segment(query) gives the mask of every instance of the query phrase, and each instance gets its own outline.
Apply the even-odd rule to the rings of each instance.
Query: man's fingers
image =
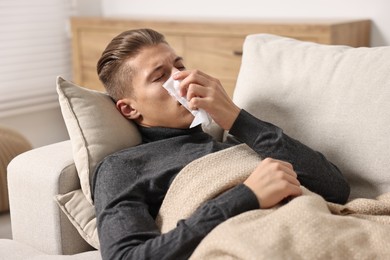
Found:
[[[300,186],[300,183],[296,176],[291,175],[293,174],[285,173],[285,180],[292,184],[296,186]]]
[[[180,93],[182,96],[186,96],[189,89],[192,84],[199,85],[205,87],[207,87],[212,79],[212,78],[202,72],[197,70],[192,70],[194,71],[183,71],[178,73],[173,76],[175,77],[173,78],[182,80],[181,84],[180,85]]]
[[[297,177],[297,175],[293,168],[293,166],[291,163],[284,161],[276,159],[271,158],[267,157],[269,158],[262,159],[264,160],[260,163],[272,165],[269,167],[273,167],[274,172],[275,171],[280,170],[285,172],[295,177]]]
[[[207,90],[204,86],[197,84],[193,84],[193,83],[188,86],[188,87],[186,95],[187,100],[191,101],[190,100],[195,97],[206,97],[207,95]]]

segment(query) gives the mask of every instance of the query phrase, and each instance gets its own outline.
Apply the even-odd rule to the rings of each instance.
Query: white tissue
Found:
[[[187,99],[181,96],[180,93],[180,81],[178,80],[174,80],[171,76],[162,86],[167,90],[169,94],[173,97],[183,106],[194,116],[194,119],[190,126],[190,128],[194,127],[200,124],[207,126],[209,125],[211,121],[210,117],[205,110],[201,109],[196,110],[192,110],[189,108]]]

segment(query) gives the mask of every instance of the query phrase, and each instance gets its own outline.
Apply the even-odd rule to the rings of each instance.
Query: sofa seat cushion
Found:
[[[0,239],[0,259],[25,260],[27,259],[32,260],[59,260],[63,259],[70,260],[100,260],[102,259],[99,251],[95,250],[93,251],[89,251],[73,255],[51,255],[43,253],[25,244],[20,243],[16,241],[7,239]]]

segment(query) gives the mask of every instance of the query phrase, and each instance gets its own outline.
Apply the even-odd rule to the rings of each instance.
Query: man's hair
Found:
[[[122,98],[127,94],[131,94],[133,86],[132,85],[132,68],[125,62],[129,59],[134,57],[139,54],[142,48],[155,45],[162,43],[168,44],[162,34],[150,29],[138,29],[134,30],[130,30],[123,32],[114,38],[111,41],[103,52],[97,64],[97,72],[100,80],[103,84],[108,94],[116,101]]]

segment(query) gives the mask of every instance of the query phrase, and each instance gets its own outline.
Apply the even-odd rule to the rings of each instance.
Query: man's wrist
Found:
[[[229,116],[226,121],[226,125],[225,126],[221,126],[224,130],[229,131],[232,127],[237,119],[241,111],[240,107],[234,106],[231,113],[229,113]]]

